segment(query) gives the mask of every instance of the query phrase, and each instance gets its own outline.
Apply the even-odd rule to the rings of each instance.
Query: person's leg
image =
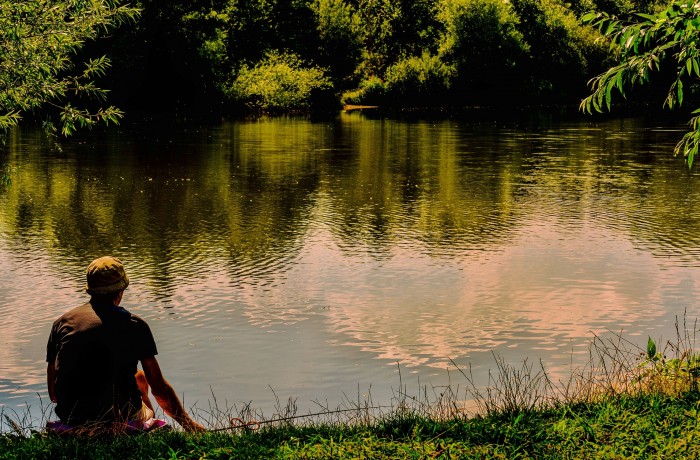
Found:
[[[142,401],[144,405],[150,412],[151,414],[145,413],[144,419],[152,418],[155,414],[153,405],[150,400],[148,395],[149,391],[149,386],[143,370],[138,370],[135,376],[138,387],[141,393]]]

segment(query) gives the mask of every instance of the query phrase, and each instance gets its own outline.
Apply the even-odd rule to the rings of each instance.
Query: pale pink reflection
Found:
[[[593,333],[620,329],[636,321],[650,321],[667,313],[663,307],[663,290],[674,278],[693,275],[680,268],[662,267],[652,255],[636,250],[626,236],[609,229],[590,225],[563,229],[561,222],[532,222],[520,228],[514,238],[498,251],[466,251],[461,256],[445,259],[428,256],[428,249],[415,245],[402,245],[386,259],[374,260],[366,255],[344,255],[329,231],[317,230],[298,265],[305,267],[301,274],[295,266],[287,275],[287,283],[305,287],[306,297],[328,305],[326,313],[331,329],[347,338],[341,342],[375,354],[379,358],[399,361],[406,365],[426,365],[444,368],[450,359],[467,358],[474,353],[509,348],[522,348],[524,352],[542,350],[570,353],[572,345],[579,346],[592,338]],[[288,289],[281,287],[273,297],[282,302]]]
[[[17,383],[16,393],[20,394],[26,391],[32,392],[45,384],[45,369],[46,343],[52,323],[61,313],[79,302],[81,293],[80,281],[60,272],[61,268],[50,255],[25,251],[12,252],[0,246],[0,322],[2,326],[0,353],[0,381],[6,379]]]

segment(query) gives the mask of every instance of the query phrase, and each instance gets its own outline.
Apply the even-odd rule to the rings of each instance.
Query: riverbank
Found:
[[[478,458],[700,458],[700,357],[694,350],[694,331],[684,322],[675,342],[660,347],[650,338],[644,351],[619,336],[604,341],[596,337],[591,344],[590,365],[575,371],[567,382],[552,382],[542,366],[526,362],[517,368],[496,357],[496,367],[487,386],[477,387],[468,371],[459,371],[466,385],[463,393],[451,387],[423,388],[416,397],[409,395],[402,384],[389,409],[360,403],[315,414],[297,414],[292,400],[270,419],[258,418],[260,423],[250,423],[254,415],[249,409],[236,413],[229,408],[210,407],[205,425],[211,430],[203,434],[187,434],[177,430],[163,430],[131,436],[60,436],[34,431],[20,420],[3,415],[6,425],[0,438],[0,459],[53,459],[86,458],[94,459],[191,458],[224,459],[235,458],[326,459]]]
[[[97,459],[192,458],[222,459],[235,458],[295,459],[314,458],[352,459],[457,458],[700,458],[700,428],[698,420],[698,392],[688,392],[680,396],[648,396],[607,398],[596,403],[564,405],[548,409],[495,414],[490,416],[440,421],[410,413],[396,412],[370,425],[321,424],[312,426],[277,426],[256,431],[234,434],[219,432],[191,435],[176,431],[110,438],[63,438],[38,434],[26,438],[10,435],[0,436],[0,459],[40,459],[83,458]]]

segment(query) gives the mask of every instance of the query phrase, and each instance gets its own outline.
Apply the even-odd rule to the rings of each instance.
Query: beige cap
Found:
[[[109,294],[118,292],[126,289],[129,284],[129,280],[122,263],[119,259],[109,256],[105,256],[92,261],[87,269],[87,283],[85,289],[88,294],[95,295]]]

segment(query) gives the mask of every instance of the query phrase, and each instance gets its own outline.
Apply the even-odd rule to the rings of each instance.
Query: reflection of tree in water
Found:
[[[305,177],[282,182],[256,179],[256,189],[247,188],[237,203],[233,203],[228,216],[228,221],[222,229],[222,242],[231,263],[232,278],[236,279],[243,270],[249,276],[255,273],[262,274],[282,265],[300,251],[303,235],[308,225],[308,220],[313,204],[310,196],[318,186],[318,177],[314,174]]]
[[[569,218],[576,219],[587,214],[593,215],[599,224],[622,231],[646,247],[661,247],[659,254],[666,251],[678,253],[700,245],[700,235],[693,231],[687,233],[679,229],[700,228],[700,217],[693,211],[694,199],[700,187],[698,172],[685,173],[682,159],[670,156],[681,128],[663,125],[651,129],[639,120],[612,120],[603,126],[581,130],[579,124],[563,130],[557,128],[527,136],[527,141],[520,144],[527,146],[524,155],[523,181],[527,183],[529,201],[541,212],[546,212],[546,202],[566,207]]]
[[[339,236],[350,243],[369,243],[375,252],[387,251],[405,234],[434,247],[449,247],[456,243],[482,245],[490,241],[497,241],[511,225],[513,195],[502,189],[509,164],[474,155],[467,136],[461,137],[451,121],[436,123],[419,122],[409,123],[376,120],[342,126],[346,139],[351,139],[357,161],[346,168],[335,180],[329,194],[332,198]],[[489,152],[495,150],[492,142]]]
[[[439,251],[499,245],[517,226],[536,215],[548,215],[565,205],[570,218],[594,212],[603,224],[623,229],[644,244],[672,248],[700,245],[700,219],[694,211],[698,173],[679,176],[677,169],[656,166],[669,153],[656,145],[673,145],[674,134],[613,122],[603,127],[539,127],[537,131],[488,128],[466,128],[452,122],[403,122],[344,115],[333,124],[288,120],[228,124],[196,132],[176,131],[167,138],[134,140],[128,135],[95,136],[87,144],[67,143],[62,158],[44,159],[46,146],[28,134],[29,146],[16,133],[8,146],[20,165],[9,188],[3,191],[2,231],[21,246],[43,245],[71,260],[86,261],[102,253],[128,254],[157,297],[169,297],[178,278],[206,270],[207,259],[219,257],[230,260],[233,276],[246,266],[255,271],[284,267],[300,250],[311,219],[320,219],[349,251],[364,250],[375,256],[386,255],[403,240],[411,239]]]
[[[29,203],[23,202],[17,206],[17,210],[16,217],[15,221],[17,230],[19,234],[27,234],[32,227],[34,223],[34,216],[33,207]]]
[[[237,258],[268,261],[272,258],[286,258],[298,244],[313,202],[310,198],[318,184],[318,174],[312,156],[295,156],[286,151],[274,152],[239,152],[216,141],[174,148],[169,142],[131,145],[117,137],[112,144],[100,145],[98,138],[89,148],[72,145],[66,146],[67,164],[48,162],[49,168],[42,168],[41,150],[31,152],[14,185],[7,193],[5,211],[13,211],[17,217],[6,227],[14,238],[25,238],[36,227],[47,227],[29,245],[48,245],[73,258],[89,260],[99,254],[108,253],[132,258],[138,277],[147,277],[149,286],[159,298],[168,297],[178,277],[195,274],[205,266],[206,258],[231,254]]]

